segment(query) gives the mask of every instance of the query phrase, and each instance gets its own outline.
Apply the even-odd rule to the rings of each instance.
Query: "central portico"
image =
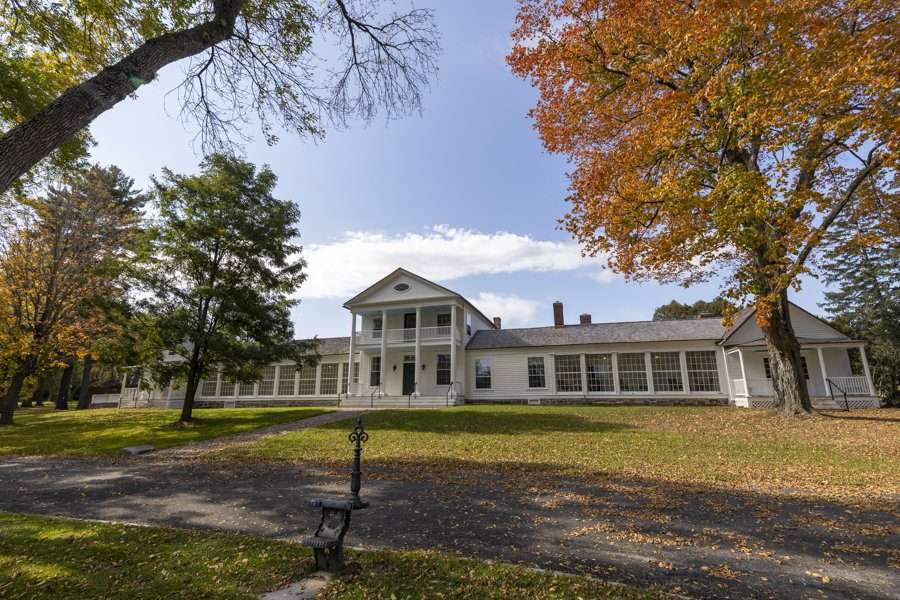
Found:
[[[456,403],[463,400],[465,375],[465,345],[477,330],[494,328],[493,323],[459,294],[402,269],[398,269],[343,304],[351,313],[350,361],[348,366],[353,375],[345,404],[375,404],[408,403],[415,399],[417,404],[430,403]]]

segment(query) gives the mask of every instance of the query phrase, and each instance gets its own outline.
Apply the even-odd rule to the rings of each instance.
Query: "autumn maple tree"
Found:
[[[530,80],[540,93],[531,115],[547,149],[567,156],[572,163],[569,212],[562,221],[590,255],[607,254],[611,266],[629,278],[691,284],[717,274],[723,279],[723,294],[732,301],[752,300],[767,344],[777,400],[784,414],[795,415],[811,410],[788,308],[788,292],[801,276],[814,270],[818,246],[834,219],[845,213],[865,213],[877,205],[879,214],[895,220],[899,215],[896,182],[900,57],[896,2],[885,0],[760,0],[755,2],[627,0],[521,0],[509,61],[514,73]]]

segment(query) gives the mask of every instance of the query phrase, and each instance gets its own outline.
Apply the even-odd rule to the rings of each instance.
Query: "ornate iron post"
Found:
[[[349,441],[354,443],[354,451],[353,467],[351,475],[351,498],[354,508],[364,508],[368,506],[368,503],[361,500],[359,494],[361,487],[361,460],[362,444],[368,440],[368,434],[363,427],[362,418],[358,416],[354,430],[349,435]]]

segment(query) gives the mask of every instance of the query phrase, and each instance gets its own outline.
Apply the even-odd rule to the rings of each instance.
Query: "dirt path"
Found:
[[[399,481],[379,472],[365,473],[363,495],[373,506],[355,515],[347,543],[357,546],[396,548],[430,548],[572,572],[641,585],[655,584],[693,597],[740,598],[900,598],[900,532],[896,505],[860,508],[824,501],[811,502],[725,490],[704,490],[622,478],[588,484],[573,480],[523,481],[521,477],[474,473],[464,482],[450,483],[421,478]],[[203,461],[142,459],[119,462],[22,458],[0,461],[0,509],[183,527],[215,528],[274,538],[297,539],[312,530],[319,516],[305,505],[309,498],[347,493],[349,477],[284,465],[207,463]]]

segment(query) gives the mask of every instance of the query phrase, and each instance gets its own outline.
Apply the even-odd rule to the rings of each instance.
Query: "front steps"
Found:
[[[439,408],[464,404],[463,400],[459,398],[448,400],[446,396],[420,396],[416,397],[398,396],[388,396],[384,396],[371,398],[367,396],[350,396],[342,398],[339,407],[358,408]]]

